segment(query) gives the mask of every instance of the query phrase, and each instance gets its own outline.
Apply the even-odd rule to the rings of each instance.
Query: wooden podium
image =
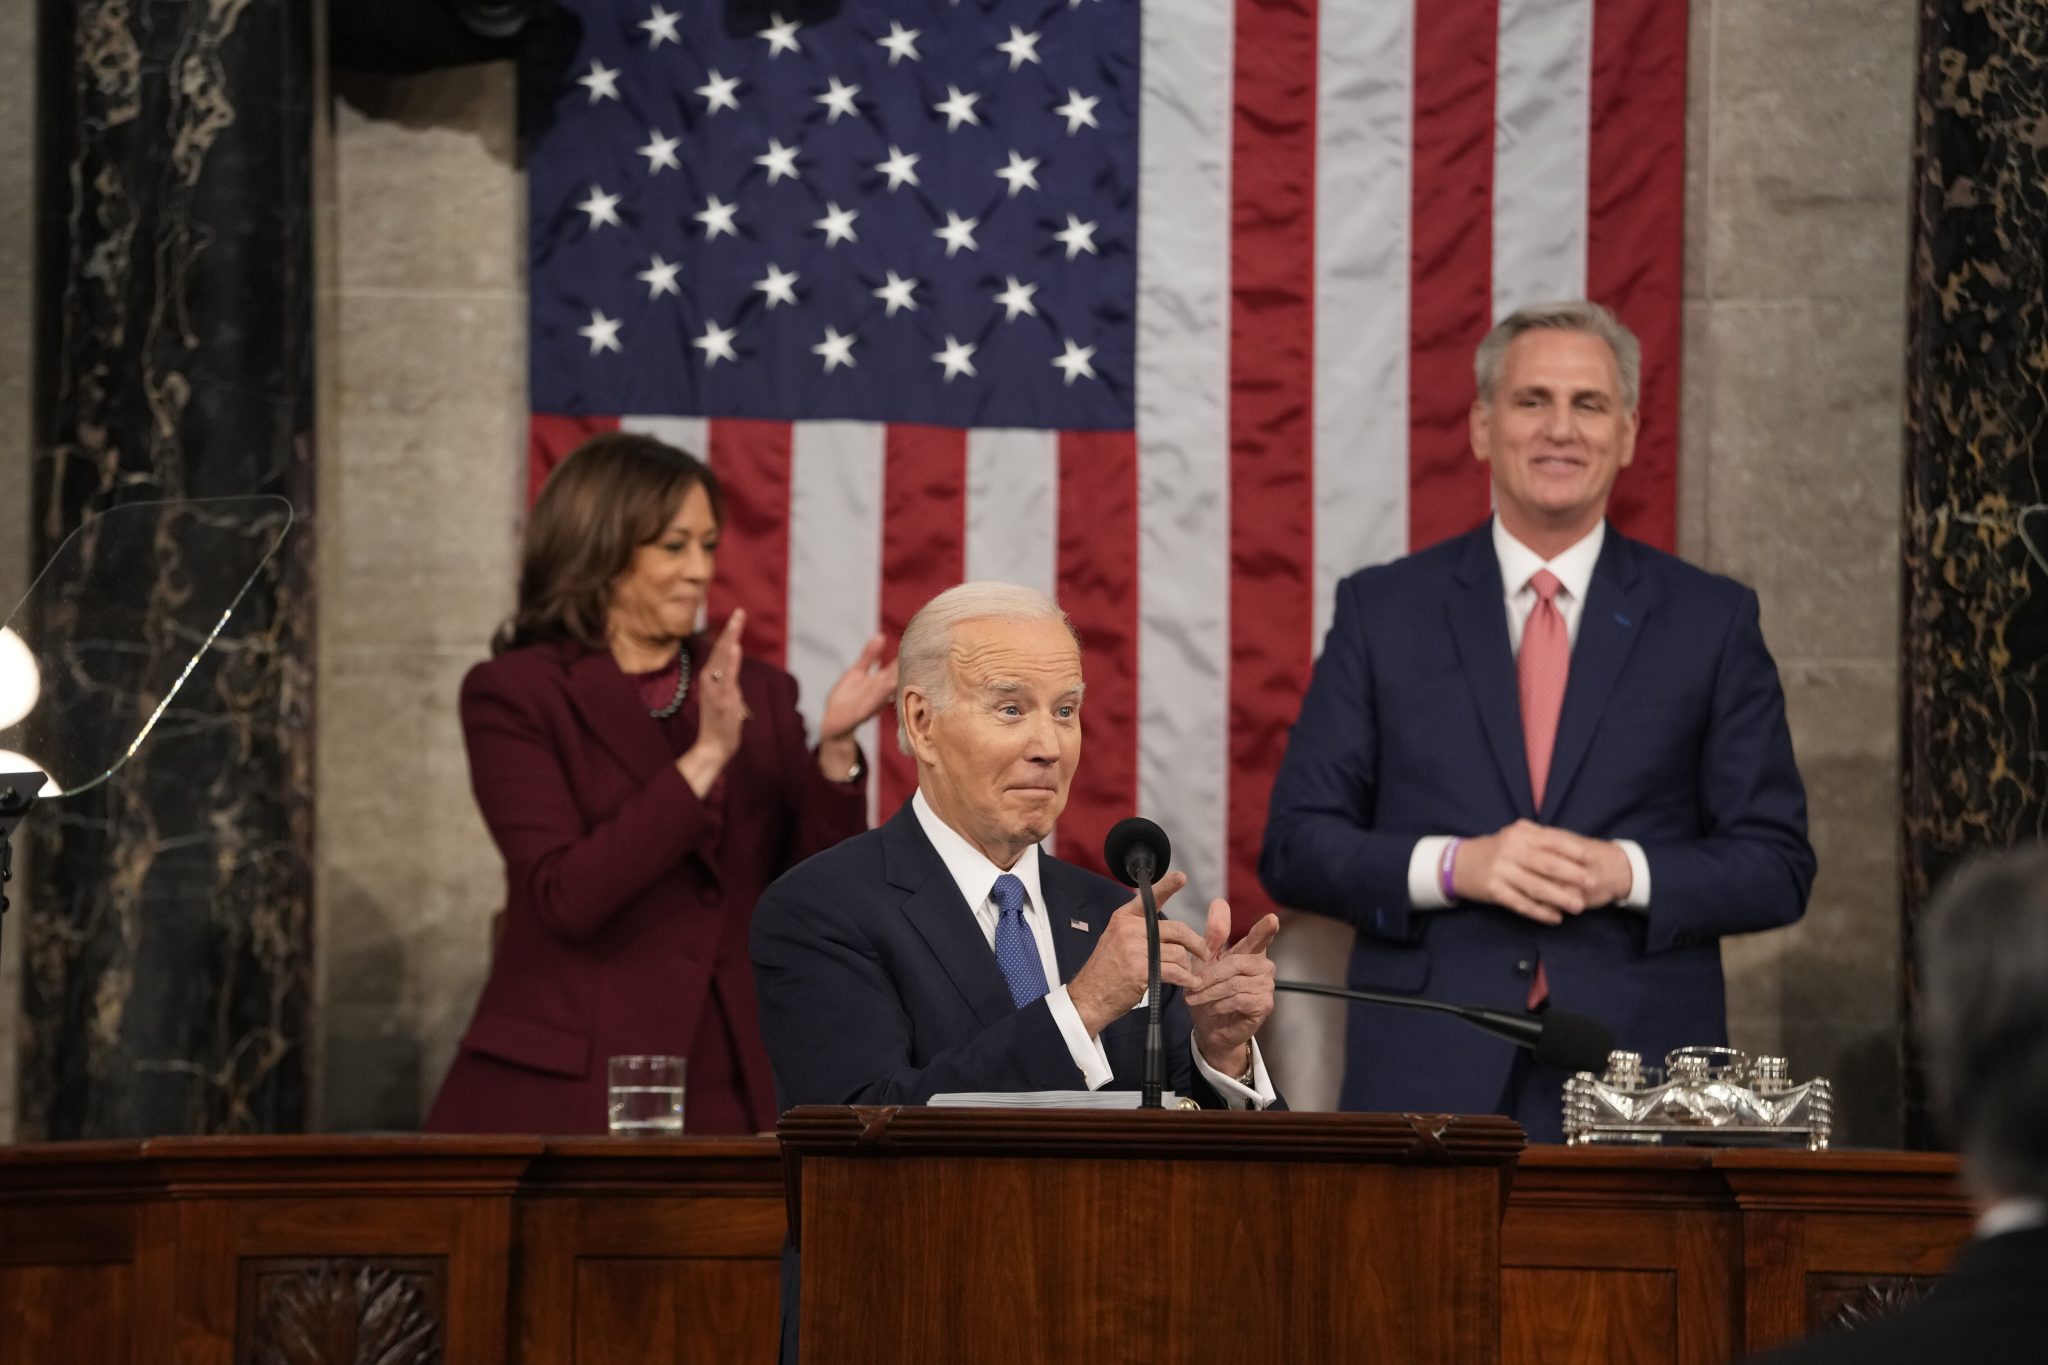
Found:
[[[1505,1118],[1379,1115],[812,1107],[789,1111],[779,1126],[802,1261],[801,1348],[804,1365],[897,1360],[1150,1362],[1495,1362],[1500,1358],[1500,1223],[1523,1131]]]
[[[808,1244],[833,1247],[811,1261],[810,1349],[877,1360],[1132,1359],[1336,1360],[1485,1359],[1520,1365],[1717,1365],[1801,1334],[1880,1314],[1926,1291],[1971,1231],[1972,1210],[1952,1157],[1912,1153],[1531,1148],[1520,1156],[1501,1218],[1501,1187],[1520,1134],[1499,1120],[1411,1121],[1388,1115],[1068,1114],[825,1109],[795,1114],[789,1155]],[[678,1360],[775,1365],[785,1204],[785,1157],[772,1138],[571,1139],[389,1135],[0,1145],[0,1365],[361,1365],[669,1365]],[[929,1346],[983,1330],[1014,1334],[986,1351]]]

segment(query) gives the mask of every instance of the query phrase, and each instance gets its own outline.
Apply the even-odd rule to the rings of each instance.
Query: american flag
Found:
[[[709,458],[729,492],[713,617],[748,608],[747,649],[796,673],[811,712],[872,630],[898,631],[923,600],[961,578],[1000,578],[1044,588],[1064,604],[1085,641],[1087,742],[1057,851],[1090,865],[1111,822],[1139,810],[1167,826],[1199,898],[1227,893],[1242,920],[1266,909],[1253,873],[1271,780],[1342,575],[1474,526],[1487,512],[1487,483],[1465,442],[1472,348],[1492,320],[1525,302],[1589,294],[1618,309],[1646,344],[1643,438],[1613,509],[1622,529],[1668,548],[1674,537],[1687,14],[1683,0],[914,0],[784,13],[684,0],[571,0],[582,42],[530,155],[532,483],[583,436],[616,426],[655,432]],[[878,814],[892,813],[915,781],[891,736],[868,733]]]

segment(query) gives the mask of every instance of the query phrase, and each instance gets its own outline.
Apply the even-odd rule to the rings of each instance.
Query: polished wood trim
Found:
[[[1526,1146],[1522,1129],[1509,1119],[1494,1116],[1147,1110],[1081,1110],[810,1106],[788,1110],[777,1127],[781,1141],[801,1152],[888,1148],[910,1154],[1000,1150],[1011,1154],[1068,1153],[1074,1140],[1085,1137],[1094,1155],[1135,1159],[1266,1159],[1344,1161],[1365,1160],[1497,1165],[1511,1162]]]

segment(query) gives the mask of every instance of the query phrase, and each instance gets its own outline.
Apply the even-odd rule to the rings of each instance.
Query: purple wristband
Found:
[[[1457,898],[1453,883],[1453,873],[1456,851],[1461,841],[1460,837],[1452,836],[1444,848],[1440,861],[1440,885],[1443,896],[1449,902],[1455,902]]]

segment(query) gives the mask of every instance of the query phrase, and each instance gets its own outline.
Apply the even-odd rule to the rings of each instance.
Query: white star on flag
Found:
[[[1095,222],[1082,223],[1073,214],[1067,214],[1067,228],[1053,234],[1055,240],[1062,242],[1067,248],[1066,257],[1070,262],[1081,251],[1099,255],[1092,236],[1097,226]]]
[[[730,343],[736,335],[736,329],[722,328],[714,321],[707,319],[705,333],[693,340],[692,345],[704,351],[707,369],[713,366],[721,359],[737,363],[737,357]]]
[[[648,284],[650,301],[664,293],[680,295],[677,278],[681,263],[669,263],[657,253],[651,259],[647,269],[637,274],[636,278]]]
[[[768,152],[754,159],[755,164],[763,166],[768,172],[768,184],[773,185],[783,178],[800,179],[796,163],[797,148],[783,146],[777,139],[770,138]]]
[[[675,150],[680,146],[681,138],[663,136],[658,129],[650,129],[650,142],[638,148],[637,153],[648,159],[648,171],[650,175],[658,173],[661,168],[681,169]]]
[[[1026,34],[1019,27],[1011,26],[1009,40],[995,46],[1010,57],[1010,72],[1015,73],[1025,61],[1043,65],[1035,48],[1041,34],[1035,33]]]
[[[799,276],[795,273],[782,271],[774,262],[767,264],[767,276],[751,285],[753,289],[767,295],[767,307],[770,311],[780,303],[787,303],[794,306],[798,301],[793,287]]]
[[[617,85],[620,70],[604,67],[602,63],[593,58],[590,71],[576,81],[589,91],[589,104],[594,105],[604,99],[618,100],[620,96]]]
[[[916,40],[921,34],[921,30],[904,29],[899,22],[891,20],[889,34],[875,41],[890,52],[889,65],[893,68],[902,57],[916,62],[920,57],[915,45]]]
[[[770,59],[785,51],[793,53],[802,50],[795,36],[800,27],[796,22],[783,20],[779,13],[770,12],[771,25],[756,35],[770,43]]]
[[[637,26],[650,34],[649,50],[658,48],[664,41],[681,43],[676,26],[680,15],[668,12],[659,4],[654,4],[649,19],[638,22]]]
[[[885,162],[875,164],[874,169],[888,177],[888,189],[892,192],[898,189],[903,182],[915,185],[921,184],[913,167],[921,156],[905,152],[892,143],[889,148],[890,156]]]
[[[623,226],[615,209],[621,199],[621,195],[605,193],[601,187],[593,184],[588,198],[574,206],[579,210],[585,212],[589,218],[588,226],[592,231],[603,225]]]
[[[919,306],[911,295],[918,284],[915,279],[902,279],[891,269],[887,274],[887,281],[883,286],[872,291],[873,296],[884,301],[886,305],[886,317],[894,317],[899,308],[915,311]]]
[[[693,219],[705,225],[707,241],[715,239],[721,232],[737,237],[735,221],[736,204],[723,203],[715,194],[708,198],[706,208],[694,215]]]
[[[858,117],[858,111],[853,100],[861,87],[845,85],[836,77],[829,77],[830,89],[816,96],[814,102],[826,105],[828,112],[828,123],[835,123],[841,115]]]
[[[980,125],[980,120],[972,107],[979,97],[976,93],[964,93],[949,82],[947,99],[933,106],[934,110],[947,118],[947,132],[955,132],[962,122]]]
[[[715,68],[708,72],[706,84],[695,88],[693,93],[703,97],[707,104],[706,113],[707,117],[718,112],[722,107],[737,111],[739,107],[735,92],[739,83],[738,78],[722,76]]]
[[[836,202],[828,201],[826,216],[813,222],[812,226],[825,233],[825,244],[829,249],[842,241],[854,241],[858,239],[852,227],[853,220],[859,215],[857,210],[841,209]]]
[[[1053,358],[1050,363],[1063,371],[1063,383],[1070,386],[1077,377],[1097,378],[1090,363],[1095,351],[1094,347],[1081,347],[1070,338],[1064,341],[1064,352],[1061,356]]]
[[[946,214],[948,221],[945,226],[935,229],[933,234],[946,242],[946,254],[949,259],[961,248],[973,251],[978,249],[972,233],[979,222],[978,218],[962,219],[950,209]]]
[[[949,383],[958,374],[963,373],[971,377],[978,377],[970,358],[976,348],[972,343],[961,343],[948,333],[945,349],[931,356],[932,360],[944,367],[944,381]]]
[[[1024,284],[1013,276],[1006,276],[1006,288],[995,296],[995,301],[1005,308],[1005,322],[1013,322],[1021,314],[1037,315],[1037,310],[1031,298],[1039,287],[1035,284]]]
[[[1009,164],[995,173],[997,178],[1005,180],[1009,186],[1008,197],[1015,197],[1023,188],[1040,189],[1034,173],[1041,163],[1039,158],[1024,158],[1014,150],[1009,153]]]
[[[811,348],[811,352],[822,357],[824,362],[824,372],[829,374],[839,365],[854,367],[856,363],[852,355],[852,348],[855,336],[839,334],[834,328],[827,325],[823,341]]]
[[[590,353],[593,357],[606,350],[622,353],[622,346],[618,339],[618,333],[622,325],[622,319],[607,319],[600,311],[592,309],[591,322],[577,331],[590,342]]]
[[[1054,107],[1052,112],[1067,119],[1066,133],[1072,137],[1082,125],[1099,129],[1099,125],[1093,113],[1094,108],[1100,101],[1100,97],[1084,97],[1076,90],[1070,87],[1068,103]]]

